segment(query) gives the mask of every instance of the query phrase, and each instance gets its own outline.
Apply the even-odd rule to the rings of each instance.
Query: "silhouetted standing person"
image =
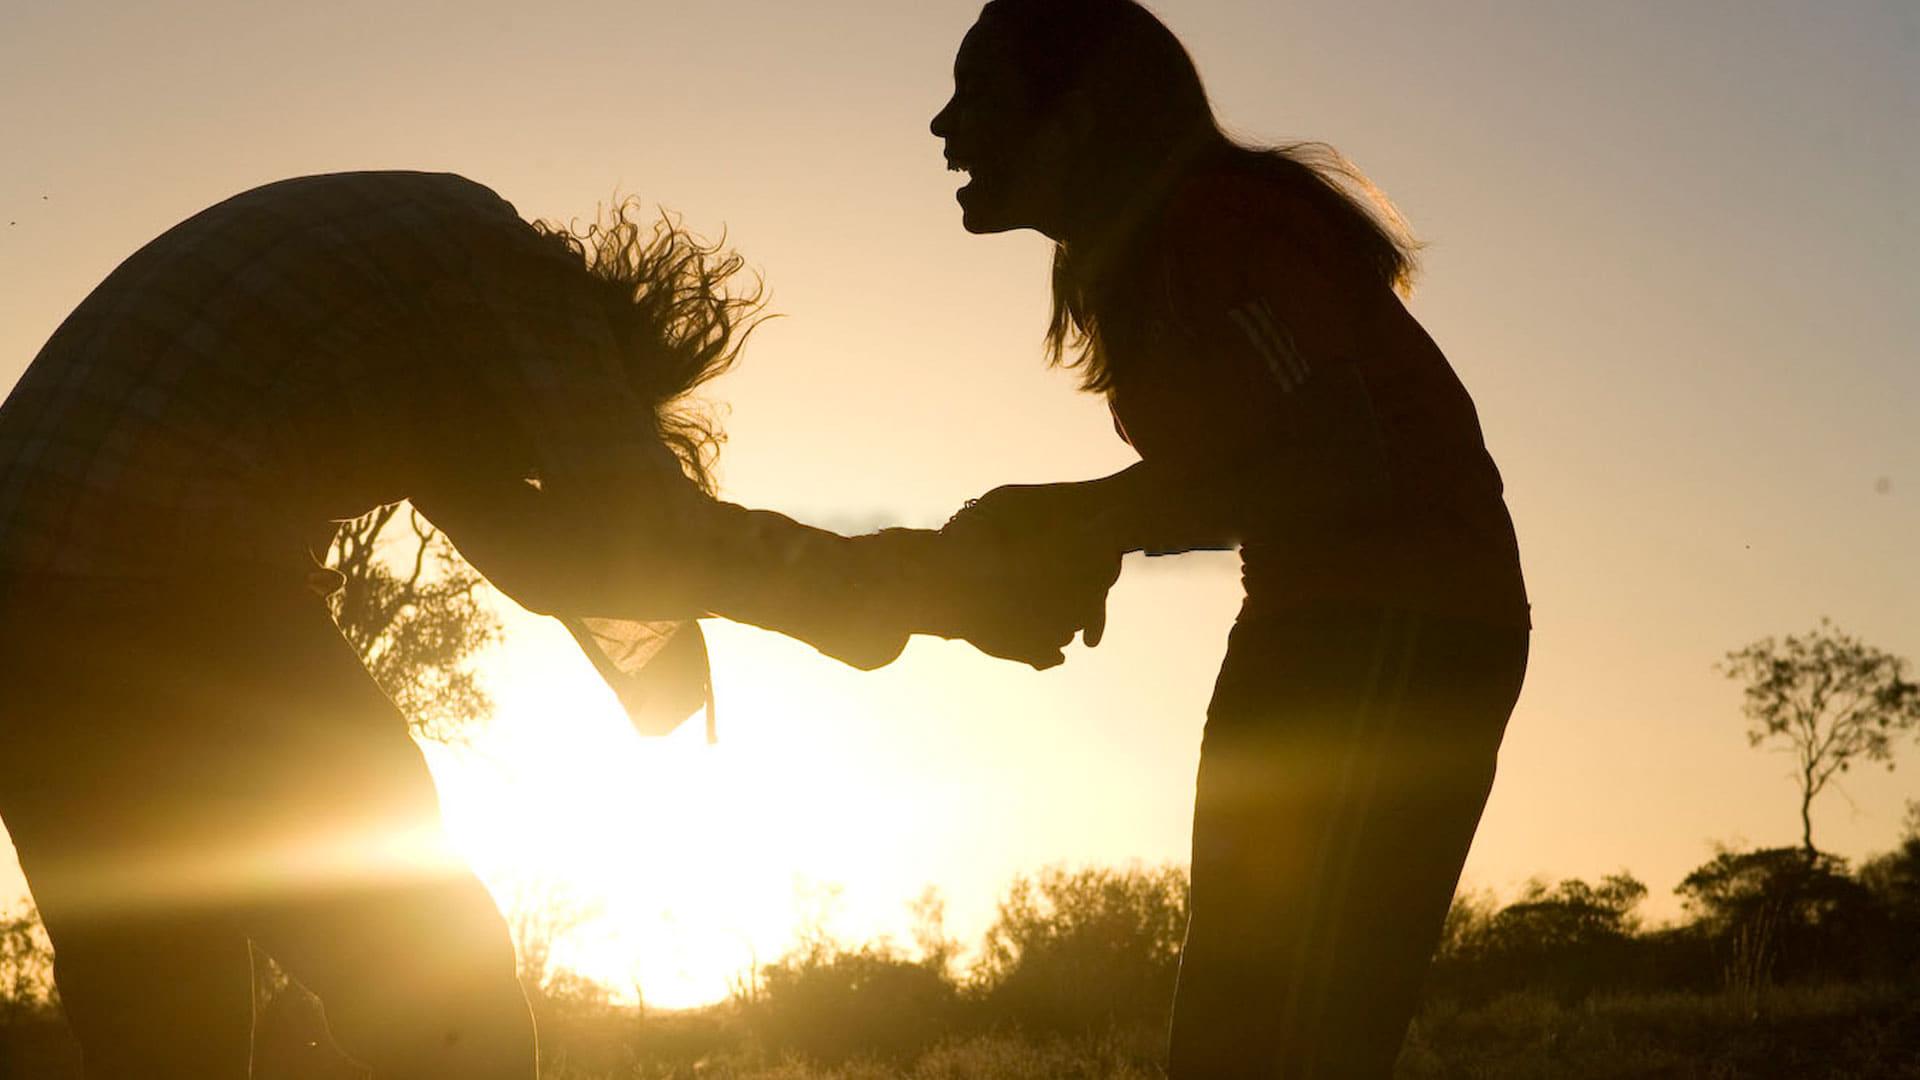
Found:
[[[1033,227],[1056,241],[1050,350],[1109,401],[1117,430],[1143,460],[1118,475],[1084,483],[1000,488],[957,516],[949,531],[1002,536],[1035,549],[1092,533],[1122,551],[1240,548],[1246,596],[1210,706],[1197,782],[1192,859],[1192,910],[1171,1028],[1171,1073],[1175,1078],[1385,1076],[1390,1072],[1494,774],[1496,753],[1525,671],[1530,622],[1514,535],[1472,403],[1443,356],[1395,295],[1411,280],[1413,246],[1395,214],[1347,162],[1325,145],[1249,148],[1221,133],[1192,60],[1165,26],[1132,0],[991,0],[958,51],[953,98],[932,122],[952,165],[972,175],[958,195],[966,228],[977,234]]]
[[[456,176],[388,171],[285,180],[232,198],[176,226],[127,260],[61,325],[0,408],[0,806],[55,949],[57,985],[94,1080],[232,1080],[248,1073],[251,941],[319,996],[338,1041],[382,1080],[532,1080],[536,1046],[506,927],[485,889],[446,844],[433,783],[403,721],[330,622],[312,555],[340,520],[410,497],[487,577],[527,608],[563,617],[644,728],[677,723],[707,698],[706,654],[694,618],[719,614],[792,634],[862,668],[888,663],[915,629],[949,632],[969,619],[925,533],[849,539],[711,498],[703,469],[707,429],[675,403],[733,359],[747,302],[722,291],[740,261],[663,224],[649,232],[620,217],[581,236],[529,224],[489,189]],[[992,652],[1048,665],[1077,628],[1062,618],[980,635]],[[1079,580],[1087,611],[1113,577],[1093,559]]]

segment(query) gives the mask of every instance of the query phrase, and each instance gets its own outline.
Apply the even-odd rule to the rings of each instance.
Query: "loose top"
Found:
[[[552,515],[556,556],[595,566],[608,583],[604,607],[558,611],[646,730],[672,726],[706,699],[708,674],[695,618],[725,606],[727,591],[776,588],[778,572],[830,537],[777,516],[708,499],[657,436],[651,407],[629,391],[622,365],[636,360],[619,349],[580,260],[538,233],[493,191],[456,175],[368,171],[286,180],[235,196],[168,230],[119,266],[56,331],[0,408],[0,600],[11,580],[188,581],[197,573],[305,573],[337,522],[407,497],[427,511],[457,485],[524,486],[537,513]],[[448,527],[456,546],[488,540]]]
[[[1530,616],[1499,472],[1486,450],[1474,405],[1444,356],[1386,285],[1365,273],[1303,200],[1259,179],[1210,170],[1182,184],[1138,246],[1130,286],[1101,304],[1100,340],[1115,373],[1109,397],[1117,431],[1149,462],[1163,462],[1220,492],[1239,531],[1249,615],[1275,614],[1326,604],[1384,604],[1525,626]]]

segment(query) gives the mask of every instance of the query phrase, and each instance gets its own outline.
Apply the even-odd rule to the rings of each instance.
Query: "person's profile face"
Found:
[[[931,122],[931,133],[944,141],[949,168],[969,174],[969,180],[956,193],[967,231],[979,234],[1033,227],[1047,232],[1056,219],[1064,181],[1064,145],[1042,134],[1048,126],[1018,69],[995,36],[976,23],[961,44],[954,65],[955,93]]]

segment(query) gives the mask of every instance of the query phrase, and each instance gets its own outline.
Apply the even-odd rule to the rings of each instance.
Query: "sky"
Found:
[[[1920,661],[1920,277],[1911,194],[1920,184],[1920,10],[1905,2],[1384,3],[1163,0],[1156,8],[1192,50],[1224,121],[1249,139],[1325,138],[1361,163],[1429,244],[1413,308],[1473,392],[1516,519],[1536,622],[1532,664],[1464,881],[1508,896],[1526,880],[1632,871],[1650,885],[1652,916],[1677,914],[1671,887],[1721,845],[1777,845],[1798,839],[1797,800],[1785,759],[1747,748],[1738,689],[1712,666],[1729,648],[1831,619],[1877,646]],[[672,208],[698,231],[726,234],[768,280],[780,318],[757,332],[742,366],[710,388],[729,408],[722,494],[843,531],[940,523],[962,500],[1002,483],[1094,477],[1131,463],[1098,401],[1040,362],[1048,247],[1035,235],[966,235],[929,119],[949,94],[951,53],[978,9],[973,0],[688,3],[82,3],[0,7],[0,388],[9,387],[63,317],[128,253],[178,220],[237,191],[285,176],[359,168],[447,169],[489,184],[529,217],[589,217],[618,192]],[[1203,710],[1239,596],[1234,557],[1131,560],[1113,596],[1108,641],[1045,674],[986,659],[960,644],[919,638],[894,666],[863,675],[761,630],[710,624],[722,740],[636,738],[552,625],[508,610],[509,642],[483,659],[500,708],[465,750],[429,749],[453,832],[501,898],[548,888],[599,915],[570,943],[572,963],[665,1005],[713,999],[745,965],[777,955],[802,922],[854,939],[906,932],[906,903],[932,884],[947,898],[947,931],[975,943],[1010,877],[1046,864],[1184,862]],[[1895,772],[1857,771],[1815,806],[1816,841],[1853,858],[1891,847],[1920,780],[1920,746],[1905,745]],[[25,890],[0,857],[0,902]]]

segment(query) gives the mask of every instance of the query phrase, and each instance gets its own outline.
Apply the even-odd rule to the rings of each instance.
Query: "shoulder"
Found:
[[[1183,322],[1269,291],[1276,285],[1307,272],[1318,262],[1311,211],[1301,196],[1266,178],[1210,169],[1187,178],[1168,195],[1155,228],[1148,232],[1140,269],[1152,274],[1175,319]]]
[[[1314,204],[1298,183],[1238,170],[1214,168],[1199,171],[1180,182],[1169,195],[1162,214],[1158,242],[1169,251],[1234,258],[1275,254],[1275,249],[1311,242],[1325,230]]]
[[[1277,168],[1271,175],[1254,169],[1210,169],[1187,178],[1169,196],[1152,239],[1155,267],[1176,307],[1185,310],[1262,298],[1278,301],[1288,296],[1319,301],[1369,296],[1378,291],[1375,279],[1336,221],[1329,220],[1324,194],[1311,187],[1322,182],[1308,171],[1296,176]]]

